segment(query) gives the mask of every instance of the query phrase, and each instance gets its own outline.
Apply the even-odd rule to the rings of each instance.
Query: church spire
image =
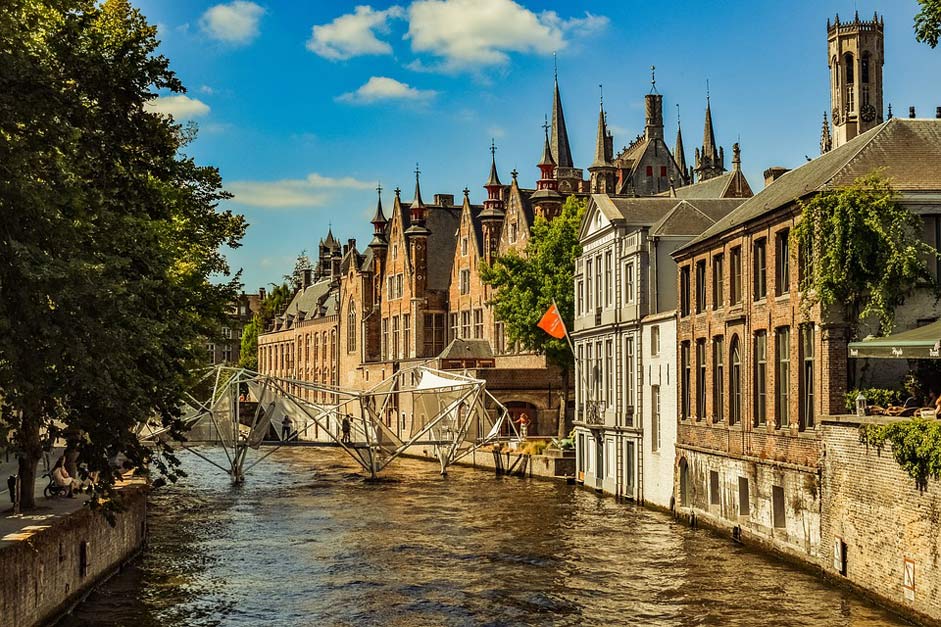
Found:
[[[677,133],[674,151],[674,157],[679,168],[684,177],[687,176],[687,165],[685,157],[685,152],[680,123],[679,104],[676,104],[677,112]]]
[[[490,173],[486,187],[495,186],[502,186],[499,179],[495,162],[495,158],[496,146],[492,137],[490,151],[491,151],[492,159]]]
[[[707,80],[707,102],[702,147],[696,150],[694,171],[698,182],[710,179],[723,174],[726,170],[724,164],[724,151],[721,147],[717,147],[713,125],[711,109],[711,100]]]
[[[702,152],[704,157],[708,157],[714,159],[716,158],[716,144],[711,111],[711,103],[707,87],[707,104],[705,116],[703,143],[703,147]]]
[[[557,164],[553,156],[553,152],[550,144],[549,131],[548,133],[549,125],[547,120],[543,126],[545,134],[544,150],[539,164],[537,164],[541,171],[545,174],[545,169],[549,168],[549,176],[544,176],[544,178],[552,178],[552,175]]]
[[[832,139],[826,111],[823,115],[822,130],[821,132],[820,149],[822,155],[828,152],[832,149]]]
[[[561,101],[557,75],[556,71],[554,82],[554,89],[552,109],[551,134],[551,148],[556,160],[556,165],[563,168],[572,168],[573,164],[564,116]]]
[[[605,113],[602,100],[599,112],[596,141],[596,147],[594,159],[591,167],[595,167],[608,165],[607,146],[607,131]]]
[[[414,199],[410,207],[414,214],[414,210],[423,208],[424,206],[421,196],[420,185],[420,170],[418,165],[416,162],[416,168],[415,173],[416,183],[415,188]]]

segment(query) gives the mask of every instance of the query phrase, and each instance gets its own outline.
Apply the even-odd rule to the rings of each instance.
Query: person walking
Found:
[[[293,421],[289,416],[285,415],[282,421],[282,441],[286,441],[290,439],[292,435],[293,429]]]
[[[351,443],[351,424],[348,415],[344,415],[341,425],[342,436],[341,441],[343,444],[347,444]]]

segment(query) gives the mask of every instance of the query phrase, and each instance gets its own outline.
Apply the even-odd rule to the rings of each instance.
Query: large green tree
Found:
[[[522,255],[511,252],[495,259],[491,266],[484,265],[480,270],[483,280],[495,288],[492,303],[496,317],[504,323],[508,341],[520,343],[525,349],[545,354],[549,361],[561,369],[564,383],[558,426],[558,437],[563,438],[567,434],[566,413],[569,374],[574,367],[574,356],[566,340],[553,338],[535,325],[554,301],[567,328],[571,329],[574,316],[574,280],[575,260],[581,252],[578,235],[581,219],[585,209],[585,203],[571,195],[563,206],[561,214],[550,222],[537,216],[527,247]]]
[[[157,50],[156,28],[125,0],[6,0],[0,14],[0,215],[0,379],[0,425],[18,455],[24,509],[33,506],[37,462],[56,436],[68,430],[88,470],[97,472],[96,497],[110,497],[117,474],[107,462],[119,452],[140,468],[152,466],[173,479],[177,462],[168,446],[151,449],[141,445],[134,432],[138,423],[155,414],[179,435],[178,404],[191,380],[190,369],[200,361],[203,341],[224,323],[228,305],[237,295],[238,277],[220,281],[229,271],[220,247],[237,245],[244,232],[245,220],[217,207],[226,196],[217,169],[199,166],[182,152],[194,132],[144,107],[159,92],[182,93],[184,88]]]
[[[855,329],[861,320],[871,317],[880,322],[883,332],[891,331],[896,309],[919,283],[932,281],[925,260],[936,256],[937,252],[920,238],[921,219],[898,202],[898,195],[884,176],[876,172],[856,179],[852,184],[818,193],[801,205],[801,219],[793,230],[792,236],[801,254],[802,266],[801,290],[804,307],[819,304]]]
[[[938,44],[941,37],[941,0],[918,0],[920,7],[920,12],[915,16],[914,23],[914,28],[917,41],[927,43],[930,47],[935,48]]]

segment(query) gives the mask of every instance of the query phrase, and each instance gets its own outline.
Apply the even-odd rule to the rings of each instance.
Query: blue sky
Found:
[[[515,166],[523,186],[534,186],[542,143],[542,123],[551,103],[553,51],[557,51],[560,88],[576,167],[586,167],[593,158],[600,83],[617,150],[643,129],[643,97],[650,89],[650,65],[655,65],[671,145],[676,131],[676,107],[679,103],[688,159],[701,143],[706,84],[709,80],[717,139],[731,157],[731,144],[740,140],[745,172],[755,191],[762,187],[762,171],[773,164],[794,167],[817,154],[822,113],[829,108],[825,29],[827,17],[851,18],[856,7],[864,19],[876,11],[885,16],[885,100],[901,116],[914,104],[920,117],[932,117],[941,100],[941,52],[914,41],[911,22],[918,6],[914,0],[769,1],[753,0],[646,2],[625,1],[533,2],[506,0],[420,0],[398,3],[293,2],[288,0],[213,2],[190,0],[136,0],[145,15],[159,27],[162,49],[189,90],[184,99],[159,100],[155,106],[200,124],[200,136],[187,150],[202,163],[219,166],[227,188],[237,196],[228,203],[251,223],[242,247],[228,254],[233,269],[242,269],[246,291],[281,279],[303,248],[313,253],[330,223],[338,239],[356,238],[361,250],[369,241],[378,180],[387,206],[397,185],[411,198],[416,161],[421,166],[423,198],[470,188],[472,202],[483,201],[491,136],[497,141],[497,165],[504,183]]]

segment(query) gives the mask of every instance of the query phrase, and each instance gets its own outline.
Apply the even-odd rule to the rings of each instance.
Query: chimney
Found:
[[[778,166],[774,166],[764,171],[765,186],[767,187],[769,185],[789,171],[789,169],[782,167]]]
[[[342,247],[342,257],[345,257],[347,254],[349,250],[349,244],[344,244]]]
[[[645,96],[645,138],[649,140],[658,138],[663,139],[662,96],[659,94],[651,93]]]
[[[356,247],[356,239],[351,237],[348,241],[347,246],[348,246],[348,250],[354,250]]]
[[[914,119],[916,116],[915,107],[910,105],[909,110],[909,118]]]
[[[302,289],[308,288],[311,284],[311,275],[312,271],[309,267],[303,270],[303,276]]]
[[[454,194],[434,194],[434,205],[442,207],[450,207],[454,206]]]
[[[258,291],[258,295],[260,299],[260,300],[264,300],[266,297],[266,290],[264,287],[260,287]]]

